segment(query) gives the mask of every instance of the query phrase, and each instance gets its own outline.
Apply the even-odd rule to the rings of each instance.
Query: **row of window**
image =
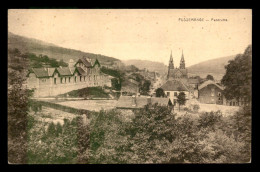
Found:
[[[61,77],[60,80],[61,85],[63,83],[71,83],[71,78],[73,77]],[[81,82],[85,81],[84,82],[88,79],[87,78],[86,76],[80,76],[79,81]],[[54,78],[54,84],[57,84],[57,78]],[[75,75],[74,80],[75,84],[77,82],[77,78]],[[97,77],[99,76],[94,75],[94,80],[97,80]],[[91,76],[90,77],[89,75],[88,80],[91,81]],[[101,76],[100,78],[102,78]]]

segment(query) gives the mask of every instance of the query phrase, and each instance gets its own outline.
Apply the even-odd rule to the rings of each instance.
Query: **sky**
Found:
[[[245,48],[252,42],[252,11],[249,9],[184,9],[58,9],[10,9],[8,12],[8,31],[19,35],[37,39],[63,47],[79,50],[92,53],[105,55],[117,58],[121,60],[137,59],[161,62],[167,65],[168,64],[171,51],[173,56],[174,64],[179,65],[182,49],[185,58],[186,66],[188,66],[211,59],[233,55],[244,52]],[[196,21],[191,21],[191,18],[196,18]]]

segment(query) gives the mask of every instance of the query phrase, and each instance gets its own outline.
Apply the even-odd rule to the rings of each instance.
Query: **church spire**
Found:
[[[169,68],[173,69],[174,67],[173,59],[172,54],[172,49],[171,52],[169,63]]]
[[[182,51],[182,54],[180,64],[180,69],[185,69],[185,62],[183,53],[183,49]]]

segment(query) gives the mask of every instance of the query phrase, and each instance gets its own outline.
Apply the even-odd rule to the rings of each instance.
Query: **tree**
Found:
[[[146,95],[147,95],[150,89],[151,81],[147,80],[145,80],[143,84],[142,84],[140,89],[141,93],[141,94]]]
[[[161,88],[157,88],[156,91],[156,97],[165,97],[165,94],[163,89]]]
[[[178,96],[177,97],[177,101],[179,105],[179,110],[180,112],[180,107],[181,105],[185,105],[186,101],[186,96],[184,92],[180,92]]]
[[[8,69],[8,161],[11,163],[25,163],[26,161],[27,156],[26,158],[27,140],[27,115],[29,110],[30,98],[33,92],[29,90],[24,88],[23,85],[25,78],[21,72],[15,71],[11,69]]]
[[[226,99],[230,100],[234,98],[238,100],[243,99],[249,103],[251,102],[251,92],[252,72],[252,47],[250,44],[246,49],[244,53],[245,54],[238,54],[235,58],[234,60],[230,60],[228,65],[225,66],[226,72],[221,81],[221,82],[225,87],[223,93],[226,98]]]
[[[214,82],[214,77],[211,75],[207,75],[206,79],[209,80],[213,80]]]

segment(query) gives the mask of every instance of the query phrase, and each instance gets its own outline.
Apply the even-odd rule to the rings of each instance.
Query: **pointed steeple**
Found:
[[[169,68],[172,69],[174,68],[174,66],[172,54],[172,49],[171,52],[169,63]]]
[[[182,54],[180,64],[180,69],[185,69],[185,62],[183,53],[183,49],[182,51]]]

